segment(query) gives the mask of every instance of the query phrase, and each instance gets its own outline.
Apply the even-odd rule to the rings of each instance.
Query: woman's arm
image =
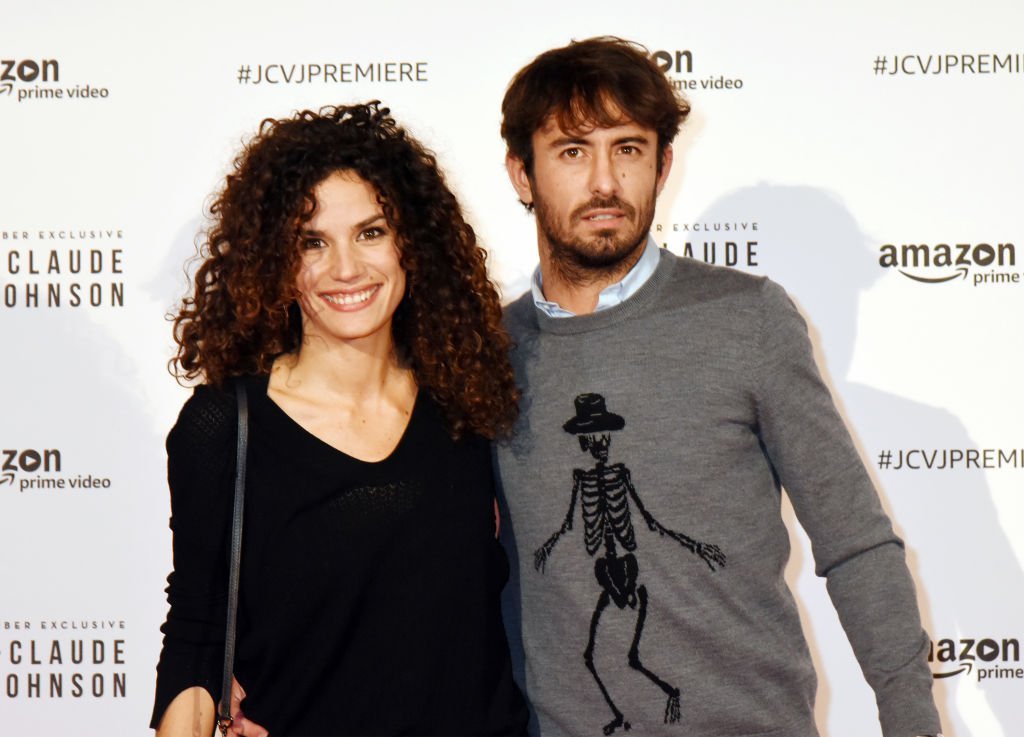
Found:
[[[215,707],[213,699],[205,689],[195,686],[182,691],[170,704],[165,711],[156,733],[156,737],[211,737],[215,723]]]
[[[213,717],[213,705],[219,697],[224,648],[228,555],[231,519],[237,408],[232,394],[200,385],[185,405],[167,440],[169,484],[171,495],[174,570],[168,578],[168,616],[162,628],[164,642],[157,670],[157,687],[151,727],[185,729],[166,734],[193,734],[192,727],[199,728],[203,716]],[[163,716],[173,703],[177,711],[170,721]],[[202,737],[212,734],[211,722]],[[184,696],[197,690],[201,695]]]

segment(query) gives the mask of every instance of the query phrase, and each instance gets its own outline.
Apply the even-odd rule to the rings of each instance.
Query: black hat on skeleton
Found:
[[[623,417],[617,414],[607,411],[604,396],[594,393],[585,393],[577,396],[574,401],[576,416],[563,423],[563,429],[567,432],[573,434],[590,434],[620,430],[624,427],[625,421]]]

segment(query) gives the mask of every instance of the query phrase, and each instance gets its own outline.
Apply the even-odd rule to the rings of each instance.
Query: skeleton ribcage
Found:
[[[636,542],[630,516],[627,496],[625,468],[621,463],[597,469],[576,470],[575,475],[581,497],[585,547],[589,555],[594,555],[609,534],[614,536],[626,551],[636,550]]]

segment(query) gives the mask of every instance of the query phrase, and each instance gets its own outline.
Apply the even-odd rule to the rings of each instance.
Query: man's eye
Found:
[[[582,152],[579,148],[574,147],[563,150],[563,156],[572,159],[579,158]]]
[[[637,153],[638,151],[636,147],[631,145],[625,145],[620,148],[620,152],[627,155],[631,155]]]

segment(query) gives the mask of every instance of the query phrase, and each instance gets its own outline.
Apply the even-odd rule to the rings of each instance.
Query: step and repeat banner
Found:
[[[329,104],[379,99],[437,154],[491,256],[490,264],[507,300],[523,291],[536,261],[534,228],[504,176],[499,104],[509,78],[538,53],[576,38],[613,33],[643,43],[694,110],[675,146],[677,163],[659,204],[654,235],[662,246],[688,257],[770,276],[788,289],[808,319],[819,361],[908,550],[932,646],[931,663],[947,736],[1016,737],[1024,733],[1024,429],[1019,374],[1024,306],[1024,5],[996,0],[974,3],[656,2],[526,2],[491,6],[452,2],[189,2],[160,6],[134,2],[18,4],[5,0],[0,28],[0,372],[0,734],[17,736],[147,734],[171,545],[163,440],[187,394],[165,370],[173,349],[166,315],[186,289],[185,262],[193,255],[211,193],[219,187],[238,148],[263,119]],[[797,523],[786,509],[794,541],[789,581],[797,593],[821,680],[816,715],[823,736],[878,735],[873,696],[863,682]]]

